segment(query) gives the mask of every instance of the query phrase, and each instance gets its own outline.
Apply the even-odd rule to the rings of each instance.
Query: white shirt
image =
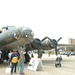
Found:
[[[0,49],[0,59],[1,57],[2,51]]]
[[[11,51],[8,55],[9,58],[11,58],[12,53]]]

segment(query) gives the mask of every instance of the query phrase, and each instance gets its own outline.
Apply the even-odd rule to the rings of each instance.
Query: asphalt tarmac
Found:
[[[50,57],[46,54],[44,54],[41,60],[42,60],[43,65],[44,69],[44,70],[41,71],[39,70],[36,71],[30,70],[27,69],[28,65],[29,64],[25,64],[25,70],[24,71],[25,75],[75,75],[75,56],[73,56],[67,57],[66,55],[62,55],[62,58],[61,67],[57,67],[56,69],[55,64],[56,55],[50,55]],[[11,75],[7,73],[5,73],[6,66],[7,68],[9,66],[9,64],[0,64],[0,75]],[[14,72],[13,75],[21,75],[17,72],[16,74]],[[36,55],[35,56],[36,58]]]

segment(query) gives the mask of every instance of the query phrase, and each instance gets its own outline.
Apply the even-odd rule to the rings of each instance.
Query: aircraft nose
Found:
[[[22,29],[23,37],[25,38],[26,40],[26,38],[30,40],[31,39],[33,39],[34,34],[32,30],[29,28],[24,28]]]

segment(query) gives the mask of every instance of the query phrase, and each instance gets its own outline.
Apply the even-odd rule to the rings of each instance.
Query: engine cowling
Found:
[[[54,45],[52,40],[46,39],[43,41],[41,41],[37,38],[35,39],[30,43],[26,45],[26,49],[28,50],[41,49],[45,50],[49,50],[55,47],[54,46]]]
[[[52,49],[54,46],[52,40],[46,39],[45,40],[41,42],[42,46],[42,48],[47,50],[48,49]]]
[[[35,39],[30,43],[26,45],[26,49],[28,50],[39,49],[41,48],[41,41],[37,38]]]

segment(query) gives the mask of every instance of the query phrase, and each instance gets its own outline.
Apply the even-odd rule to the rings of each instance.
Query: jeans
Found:
[[[24,70],[24,61],[22,59],[20,62],[20,74],[22,74]]]
[[[16,73],[16,69],[17,63],[12,63],[11,72],[12,74],[13,72],[13,68],[15,73]],[[14,70],[14,68],[15,68],[15,69]]]

